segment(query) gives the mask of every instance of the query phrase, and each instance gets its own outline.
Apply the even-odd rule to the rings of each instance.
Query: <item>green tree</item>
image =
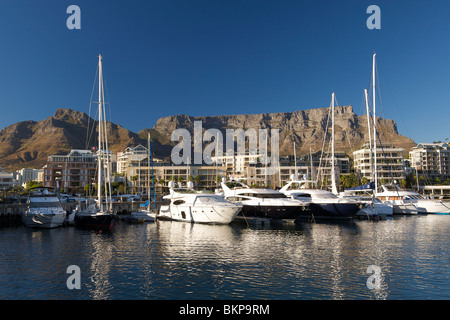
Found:
[[[199,175],[196,175],[194,179],[196,187],[197,185],[197,188],[200,184],[201,178]]]

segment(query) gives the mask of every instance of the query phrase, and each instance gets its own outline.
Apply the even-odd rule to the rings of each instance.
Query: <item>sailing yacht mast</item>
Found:
[[[153,191],[153,199],[155,210],[155,212],[157,208],[156,203],[155,184],[155,177],[153,167],[153,161],[152,156],[151,145],[150,130],[148,133],[148,144],[149,152],[150,158],[149,156],[151,167]],[[149,209],[150,207],[150,194],[148,199],[149,201]]]
[[[374,161],[373,159],[374,165],[374,174],[373,174],[375,186],[375,193],[376,193],[378,189],[377,166],[377,140],[376,119],[376,100],[375,79],[375,67],[376,55],[374,52],[373,57],[372,79],[373,99],[373,125],[374,123],[373,131],[374,135],[373,140],[374,138]]]
[[[294,141],[294,178],[295,180],[299,179],[297,177],[297,169],[296,154],[296,145]]]
[[[371,133],[370,118],[370,114],[368,102],[368,94],[367,89],[364,89],[365,100],[367,117],[368,127],[369,140],[370,160],[371,171],[372,175],[372,180],[374,177],[374,168],[373,157],[372,142]]]
[[[332,182],[332,193],[337,194],[336,180],[335,173],[335,150],[334,131],[335,131],[334,126],[334,111],[335,107],[334,102],[335,98],[335,94],[333,91],[332,96],[332,160],[331,158],[332,164],[331,176]]]
[[[98,173],[97,194],[98,204],[101,212],[103,208],[101,196],[102,164],[101,156],[102,144],[101,146],[103,128],[102,123],[103,119],[102,106],[102,57],[103,56],[99,55],[99,93],[98,112],[99,116],[98,137],[98,144],[97,157]]]

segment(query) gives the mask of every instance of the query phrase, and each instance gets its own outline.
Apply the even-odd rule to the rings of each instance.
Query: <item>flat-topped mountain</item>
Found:
[[[281,155],[293,154],[293,146],[295,141],[297,154],[310,152],[310,147],[314,152],[322,149],[325,133],[328,142],[331,134],[331,118],[329,119],[330,108],[317,108],[292,112],[255,114],[245,115],[233,115],[198,117],[194,117],[186,115],[177,115],[160,118],[152,130],[162,144],[175,145],[176,143],[170,141],[172,132],[178,128],[185,128],[193,135],[195,121],[201,121],[203,130],[214,128],[220,130],[225,138],[225,129],[270,129],[279,129],[279,150]],[[369,140],[367,121],[367,115],[359,116],[354,113],[352,106],[335,107],[335,141],[336,151],[349,153],[359,148]],[[394,121],[377,117],[377,127],[382,142],[389,142],[398,147],[403,147],[407,151],[412,147],[416,145],[414,141],[398,133],[397,126]]]
[[[144,129],[137,133],[128,130],[117,124],[107,122],[108,139],[110,150],[114,152],[122,151],[127,147],[141,144],[147,146],[147,132],[151,131],[152,149],[155,156],[160,158],[169,157],[172,149],[178,142],[170,142],[172,133],[175,129],[184,128],[193,134],[195,121],[202,121],[203,130],[214,128],[220,130],[224,133],[226,129],[263,129],[279,129],[280,155],[293,154],[293,145],[295,141],[297,154],[321,150],[325,134],[330,135],[332,130],[327,128],[328,117],[330,108],[317,108],[292,112],[198,117],[194,117],[186,115],[177,115],[160,118],[152,129]],[[66,154],[72,149],[90,149],[98,144],[97,139],[97,122],[84,113],[68,109],[56,109],[55,115],[40,121],[25,121],[14,124],[0,130],[0,165],[9,171],[23,168],[40,168],[45,164],[49,155]],[[361,147],[364,142],[368,141],[367,116],[359,116],[354,113],[351,106],[336,107],[335,114],[335,134],[336,150],[348,153]],[[403,147],[407,151],[415,145],[414,141],[398,133],[396,124],[393,120],[377,118],[380,137],[383,142],[389,142],[398,147]]]

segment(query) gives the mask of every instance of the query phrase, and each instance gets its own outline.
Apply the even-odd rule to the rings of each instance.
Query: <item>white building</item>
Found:
[[[378,180],[381,181],[389,182],[393,180],[398,180],[405,179],[404,150],[403,148],[397,148],[390,144],[381,144],[377,146],[377,172]],[[355,174],[362,178],[366,178],[368,181],[372,181],[372,166],[371,151],[368,144],[365,144],[361,149],[353,152]]]
[[[235,154],[233,155],[227,155],[215,157],[211,157],[211,159],[215,164],[217,159],[217,165],[223,165],[226,169],[226,174],[236,177],[245,175],[248,168],[253,165],[257,164],[259,159],[262,159],[262,156],[257,154],[243,154],[241,155]]]
[[[30,181],[44,181],[42,180],[43,174],[43,169],[37,169],[23,168],[21,169],[16,171],[15,174],[15,183],[20,186],[25,187],[26,183]]]
[[[14,186],[14,173],[12,173],[4,171],[2,167],[0,167],[0,190],[6,190]]]
[[[450,146],[446,143],[421,143],[414,147],[413,147],[409,153],[410,162],[410,166],[416,169],[427,177],[433,179],[437,178],[446,179],[450,178]]]
[[[134,147],[127,147],[124,152],[117,152],[117,173],[125,173],[128,167],[136,167],[140,165],[144,159],[148,159],[148,149],[141,145]]]

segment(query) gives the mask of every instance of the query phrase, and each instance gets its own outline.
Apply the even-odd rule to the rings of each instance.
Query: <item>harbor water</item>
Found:
[[[396,300],[429,299],[438,300],[450,298],[450,216],[438,215],[399,216],[385,221],[306,222],[294,224],[275,224],[255,226],[238,223],[227,225],[206,225],[164,221],[154,223],[134,224],[119,222],[112,233],[103,233],[69,227],[46,230],[36,230],[21,226],[0,229],[0,299],[29,300],[40,299],[85,300],[107,299],[148,300],[208,300],[212,299],[329,300],[339,299],[354,300]],[[72,274],[68,266],[78,266],[80,289],[67,287]]]

